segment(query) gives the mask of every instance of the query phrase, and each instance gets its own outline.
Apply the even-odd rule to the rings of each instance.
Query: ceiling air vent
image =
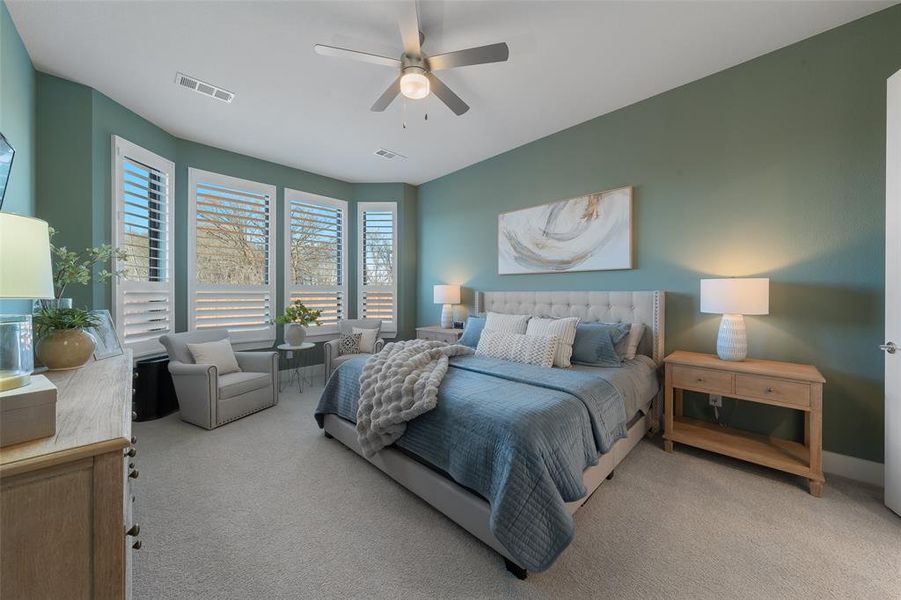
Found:
[[[389,160],[398,159],[406,159],[407,157],[399,153],[382,148],[379,148],[374,154],[381,157]]]
[[[177,72],[175,81],[177,84],[192,90],[200,94],[214,98],[223,101],[227,103],[231,103],[234,97],[234,93],[200,80]]]

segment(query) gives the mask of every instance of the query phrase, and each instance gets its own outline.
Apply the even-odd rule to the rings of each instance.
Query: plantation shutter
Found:
[[[298,300],[311,309],[321,311],[321,328],[312,328],[310,333],[317,334],[335,333],[338,329],[338,322],[345,317],[345,304],[347,295],[345,246],[346,242],[346,202],[286,189],[285,194],[286,218],[286,303],[290,304]]]
[[[396,323],[396,247],[397,243],[396,220],[396,205],[392,203],[359,203],[359,210],[359,317],[364,318],[381,320],[383,331],[395,332],[397,328]]]
[[[114,259],[113,266],[120,276],[113,279],[113,302],[117,332],[125,346],[131,348],[137,357],[165,351],[158,340],[160,336],[174,331],[174,280],[172,272],[173,240],[172,196],[174,166],[172,162],[113,135],[114,169],[114,211],[113,246],[127,254],[124,259]]]
[[[275,329],[271,322],[274,317],[274,219],[273,204],[276,190],[272,186],[190,169],[192,246],[190,308],[189,326],[191,330],[227,329],[233,342],[250,344],[270,342],[275,339]]]

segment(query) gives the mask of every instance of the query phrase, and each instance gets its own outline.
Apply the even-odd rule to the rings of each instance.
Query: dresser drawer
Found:
[[[729,394],[733,392],[733,374],[716,370],[674,365],[673,370],[673,385],[678,388],[721,394]]]
[[[774,403],[801,408],[810,408],[810,384],[788,381],[760,376],[738,374],[736,378],[736,394]]]

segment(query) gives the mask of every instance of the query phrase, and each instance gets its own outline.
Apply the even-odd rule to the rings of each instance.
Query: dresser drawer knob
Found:
[[[769,393],[773,393],[775,391],[773,387],[767,387],[766,392]]]
[[[137,540],[132,544],[132,548],[136,550],[137,550],[141,549],[142,544],[140,540]]]
[[[139,471],[135,469],[130,472],[129,471],[128,477],[133,479],[137,479],[139,476]]]
[[[701,383],[705,380],[701,377],[699,377],[695,380],[699,383]]]
[[[126,535],[131,536],[135,536],[139,535],[141,529],[139,525],[138,524],[134,524],[133,526],[126,531]]]
[[[129,448],[125,453],[125,456],[130,457],[134,457],[136,454],[136,449],[132,447],[133,448]]]

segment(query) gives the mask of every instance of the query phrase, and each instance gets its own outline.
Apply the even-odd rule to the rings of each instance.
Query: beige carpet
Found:
[[[654,442],[642,442],[578,513],[576,539],[552,568],[520,582],[507,573],[499,556],[334,440],[325,440],[311,416],[321,388],[302,394],[283,394],[280,405],[211,432],[180,422],[177,415],[135,426],[140,474],[136,511],[144,547],[136,553],[135,599],[213,598],[217,599],[344,598],[838,598],[901,598],[901,519],[882,506],[880,490],[831,477],[821,500],[809,496],[798,479],[682,447],[669,456]]]

